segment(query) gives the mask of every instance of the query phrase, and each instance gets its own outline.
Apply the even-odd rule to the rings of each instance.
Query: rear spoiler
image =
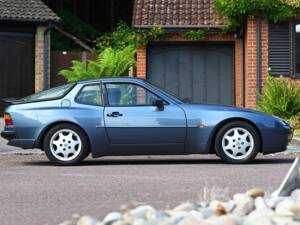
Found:
[[[4,102],[5,106],[12,105],[24,102],[20,99],[16,98],[2,98],[1,100]]]

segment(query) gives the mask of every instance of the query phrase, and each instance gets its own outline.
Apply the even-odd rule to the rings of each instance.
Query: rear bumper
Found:
[[[31,139],[13,139],[11,140],[7,143],[7,144],[11,146],[23,148],[21,149],[33,149],[35,146],[35,140]]]
[[[1,137],[2,137],[8,141],[7,145],[18,147],[25,149],[30,149],[34,148],[35,142],[35,140],[33,139],[18,139],[18,138],[15,131],[11,130],[5,130],[1,132]]]
[[[15,138],[16,136],[16,135],[15,131],[7,130],[5,130],[1,132],[1,137],[3,137],[5,139],[9,140],[9,141]]]

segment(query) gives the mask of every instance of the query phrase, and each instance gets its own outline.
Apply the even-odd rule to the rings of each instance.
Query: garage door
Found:
[[[155,44],[148,46],[147,65],[147,79],[151,82],[184,99],[185,98],[189,99],[192,103],[206,103],[217,104],[234,105],[235,101],[234,94],[234,44],[225,44],[211,43],[209,44],[177,44],[165,45]]]
[[[34,92],[34,39],[33,34],[29,34],[25,33],[21,34],[17,33],[0,33],[0,94],[0,98],[5,97],[17,97],[15,98],[23,97],[30,94]],[[4,102],[0,101],[0,112],[2,115],[3,107],[3,103]]]

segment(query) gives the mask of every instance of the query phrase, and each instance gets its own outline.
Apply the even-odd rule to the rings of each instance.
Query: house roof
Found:
[[[199,28],[203,27],[208,28],[218,28],[225,27],[227,23],[227,20],[216,13],[216,12],[213,8],[213,0],[135,0],[134,10],[133,17],[133,27],[145,28],[153,26],[157,26],[165,28]]]
[[[57,22],[59,21],[59,17],[40,0],[0,0],[0,20],[4,20],[25,21],[42,22],[46,22],[50,21]]]

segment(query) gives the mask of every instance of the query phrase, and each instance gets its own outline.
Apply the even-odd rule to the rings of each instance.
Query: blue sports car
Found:
[[[293,134],[292,129],[288,123],[281,119],[264,113],[242,108],[200,104],[189,104],[149,83],[142,79],[132,78],[104,78],[73,83],[54,88],[20,99],[6,99],[7,106],[4,113],[5,125],[4,131],[1,132],[1,136],[7,139],[9,145],[16,146],[26,149],[39,148],[45,152],[50,161],[57,165],[74,165],[79,163],[91,153],[93,157],[129,155],[215,154],[228,163],[247,163],[254,159],[259,152],[265,154],[284,151]]]

